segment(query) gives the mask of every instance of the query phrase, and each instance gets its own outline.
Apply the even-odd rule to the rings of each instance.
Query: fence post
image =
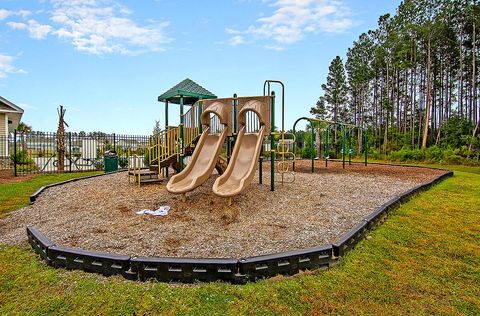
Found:
[[[117,134],[113,133],[113,149],[116,153],[116,135]]]
[[[70,159],[69,167],[69,171],[71,174],[72,170],[72,162],[73,164],[72,155],[72,145],[71,132],[68,133],[69,141],[69,161]]]
[[[17,131],[15,128],[14,133],[14,175],[16,178],[17,174]]]
[[[271,113],[270,122],[271,126],[270,137],[270,162],[271,166],[270,187],[270,191],[274,191],[275,186],[274,181],[275,165],[275,153],[274,149],[275,145],[275,93],[273,90],[271,93],[271,99],[270,103],[271,109]]]

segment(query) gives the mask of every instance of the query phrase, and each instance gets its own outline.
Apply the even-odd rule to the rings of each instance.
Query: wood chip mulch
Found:
[[[263,185],[258,184],[258,176],[244,193],[234,198],[234,206],[228,207],[225,199],[215,196],[210,190],[217,175],[213,175],[206,183],[187,195],[187,203],[182,203],[179,196],[168,193],[165,189],[165,183],[138,187],[128,181],[125,172],[75,182],[47,189],[34,204],[14,212],[0,222],[0,243],[17,244],[26,242],[25,227],[30,224],[35,225],[55,243],[65,246],[127,255],[220,258],[237,258],[292,250],[320,245],[333,242],[379,206],[395,196],[442,173],[438,170],[372,165],[366,166],[354,164],[344,170],[336,163],[329,163],[328,170],[320,167],[325,164],[321,161],[315,174],[297,172],[295,183],[277,184],[275,192],[270,192],[268,164],[263,169]],[[134,212],[144,209],[155,209],[163,205],[168,205],[172,208],[166,217],[138,215]],[[298,161],[296,167],[298,171],[310,171],[310,161]]]

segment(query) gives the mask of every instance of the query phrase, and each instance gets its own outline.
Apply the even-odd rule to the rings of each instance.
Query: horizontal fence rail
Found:
[[[118,159],[118,168],[123,169],[128,166],[128,152],[140,159],[142,166],[148,166],[148,149],[149,135],[134,135],[95,133],[71,132],[65,133],[65,137],[60,137],[54,132],[39,132],[23,133],[16,131],[6,136],[0,136],[0,170],[4,172],[10,172],[16,175],[40,173],[82,172],[89,171],[104,170],[104,156],[107,151],[116,151]]]

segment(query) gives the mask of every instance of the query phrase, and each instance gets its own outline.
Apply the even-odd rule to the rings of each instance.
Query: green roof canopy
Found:
[[[167,101],[171,103],[180,104],[180,96],[183,96],[183,104],[193,104],[200,99],[207,99],[218,98],[214,94],[193,81],[187,78],[159,96],[158,99],[159,102],[163,102]]]

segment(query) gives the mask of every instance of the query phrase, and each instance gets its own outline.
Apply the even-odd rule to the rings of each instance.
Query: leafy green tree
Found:
[[[446,124],[442,125],[442,134],[444,135],[441,140],[439,145],[442,147],[447,148],[445,147],[459,148],[463,145],[467,145],[467,139],[465,136],[469,134],[470,128],[470,123],[467,118],[463,118],[457,115],[453,115]]]
[[[23,122],[20,122],[17,127],[17,131],[23,134],[28,134],[32,132],[33,131],[32,126],[27,124]]]

